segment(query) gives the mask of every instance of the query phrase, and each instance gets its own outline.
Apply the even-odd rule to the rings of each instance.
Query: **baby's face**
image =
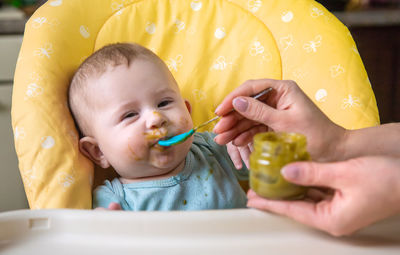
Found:
[[[158,64],[145,59],[137,59],[129,67],[122,65],[110,69],[99,78],[89,80],[91,84],[89,91],[95,102],[94,110],[92,118],[91,129],[100,149],[111,166],[125,179],[132,179],[164,175],[182,165],[191,145],[193,139],[189,139],[183,143],[170,147],[161,147],[156,143],[160,139],[189,131],[193,126],[190,114],[190,105],[181,96],[174,79],[167,69]]]

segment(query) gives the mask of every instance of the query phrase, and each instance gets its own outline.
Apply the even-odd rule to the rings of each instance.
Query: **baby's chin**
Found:
[[[178,162],[175,160],[171,160],[164,158],[159,159],[156,161],[150,162],[151,166],[153,167],[153,171],[154,171],[152,176],[148,176],[148,178],[152,178],[157,179],[162,178],[167,178],[179,174],[184,168],[185,161],[185,157],[181,158],[180,158]]]
[[[156,151],[151,157],[149,161],[150,164],[155,167],[161,169],[167,169],[172,170],[181,164],[185,159],[190,149],[191,144],[193,139],[188,139],[188,140],[181,144],[173,146],[174,147],[166,147],[165,150],[159,151],[156,148]]]
[[[157,153],[156,155],[152,156],[150,160],[149,161],[150,164],[155,167],[161,169],[168,169],[173,170],[180,162],[184,161],[187,154],[180,151],[176,151],[172,152],[171,150],[171,153]]]
[[[177,175],[184,167],[185,161],[185,157],[177,158],[172,159],[164,156],[156,159],[151,159],[144,164],[139,166],[137,165],[133,167],[134,169],[140,167],[141,171],[132,173],[131,172],[129,178],[126,174],[123,178],[124,174],[120,173],[123,183],[129,183],[133,182],[154,180],[168,178]]]

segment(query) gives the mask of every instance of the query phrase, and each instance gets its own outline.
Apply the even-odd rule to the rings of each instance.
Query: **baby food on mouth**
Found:
[[[167,139],[167,130],[164,128],[156,128],[158,129],[153,129],[143,133],[143,134],[145,137],[146,141],[150,142],[149,143],[149,147],[152,149],[154,149],[161,152],[167,150],[165,149],[169,149],[159,145],[158,146],[158,141],[162,139]]]
[[[266,132],[255,135],[254,140],[254,150],[250,156],[250,187],[260,196],[272,199],[301,199],[305,194],[308,188],[287,182],[280,173],[282,167],[291,162],[298,161],[303,161],[310,160],[310,156],[306,150],[306,137],[300,134],[294,133],[284,133]]]
[[[160,145],[157,143],[153,145],[153,149],[157,151],[162,152],[168,149],[170,147],[165,147]]]
[[[167,134],[167,130],[163,128],[158,129],[157,127],[157,129],[153,129],[144,133],[144,135],[147,141],[149,141],[162,138],[166,136]]]

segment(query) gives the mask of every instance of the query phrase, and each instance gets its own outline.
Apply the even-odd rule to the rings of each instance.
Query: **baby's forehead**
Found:
[[[99,79],[105,75],[109,75],[113,76],[113,75],[118,73],[121,69],[125,69],[124,71],[128,70],[130,72],[134,74],[141,74],[142,72],[149,64],[153,66],[155,71],[151,73],[146,73],[146,76],[151,77],[162,77],[163,81],[159,86],[168,87],[180,93],[180,88],[175,79],[173,75],[165,63],[160,59],[151,58],[146,56],[142,56],[133,60],[129,63],[125,63],[116,65],[110,65],[112,64],[107,65],[103,72],[99,73],[91,78],[95,79]],[[135,65],[135,68],[129,68],[133,65]],[[140,89],[138,92],[140,93]],[[143,67],[143,69],[140,68]]]
[[[132,70],[127,65],[109,66],[107,67],[104,72],[88,77],[86,81],[87,95],[92,98],[99,93],[99,86],[106,89],[107,92],[112,94],[120,89],[124,90],[124,86],[132,86],[136,91],[130,95],[135,95],[140,99],[145,90],[147,95],[152,95],[156,96],[166,94],[176,93],[181,95],[180,87],[167,67],[162,64],[157,64],[159,72],[150,73],[148,76],[146,73],[145,77],[150,77],[150,79],[145,78],[145,80],[136,80],[132,78],[131,82],[126,82],[128,78],[125,77],[126,71],[136,73],[140,73],[140,63],[135,63],[138,65]],[[151,79],[154,76],[161,76],[161,78]],[[94,100],[94,103],[99,100]]]

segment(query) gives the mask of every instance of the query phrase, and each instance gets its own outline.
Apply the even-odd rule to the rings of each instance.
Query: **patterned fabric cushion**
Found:
[[[335,122],[347,128],[358,128],[380,124],[376,102],[366,73],[352,37],[346,28],[330,13],[316,2],[308,0],[163,0],[49,0],[28,21],[16,70],[13,95],[12,120],[20,169],[28,199],[31,208],[90,208],[94,165],[78,151],[78,136],[67,103],[67,90],[71,76],[82,61],[96,50],[107,44],[117,42],[135,42],[150,48],[164,60],[180,85],[183,94],[192,104],[194,125],[214,117],[213,111],[226,94],[248,79],[266,78],[295,80],[315,103]]]

